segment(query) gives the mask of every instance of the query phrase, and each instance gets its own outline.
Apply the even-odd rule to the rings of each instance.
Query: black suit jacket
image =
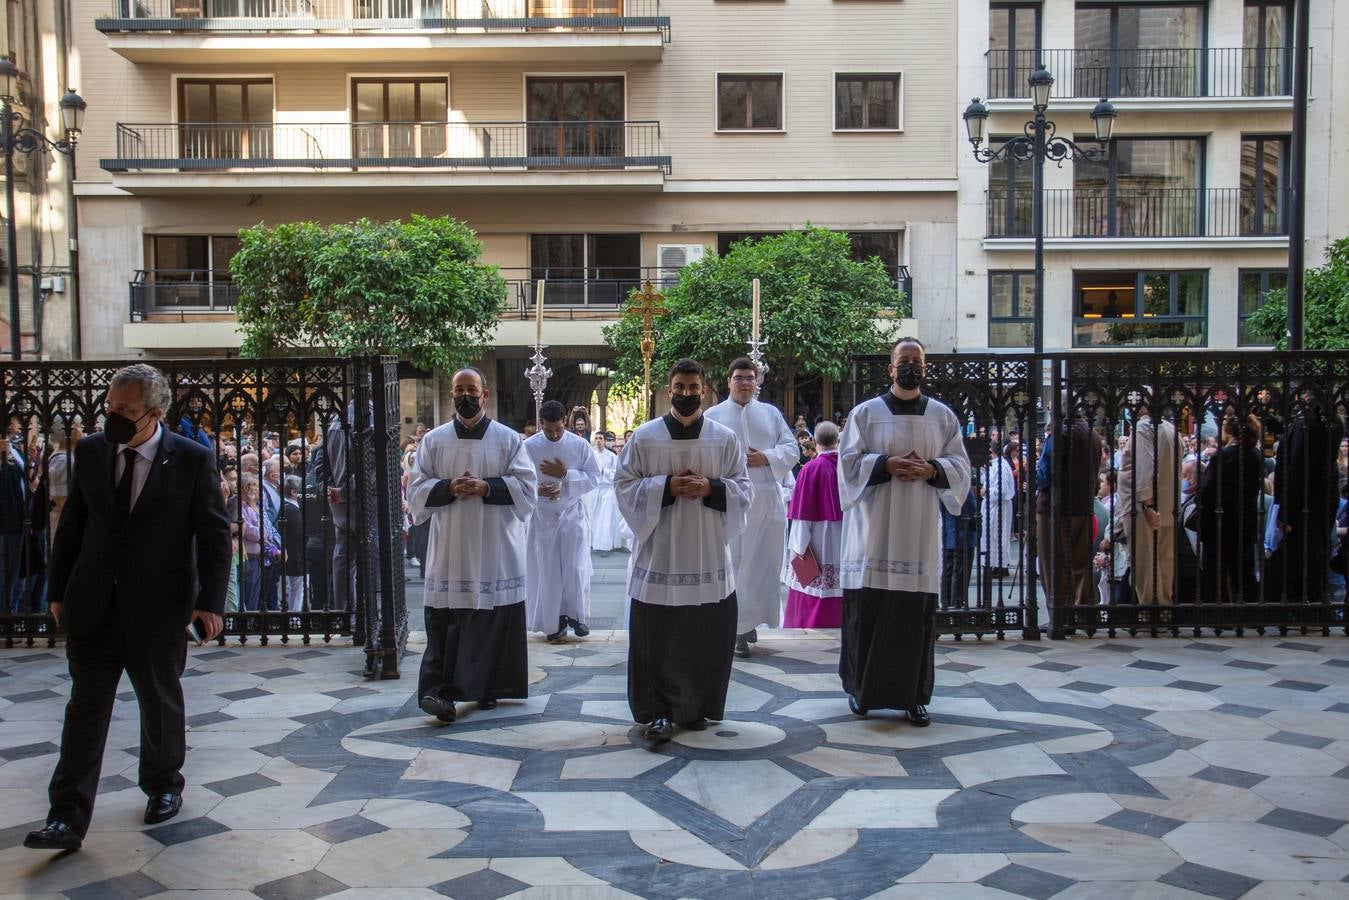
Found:
[[[89,635],[98,627],[115,592],[123,612],[134,616],[143,633],[181,635],[194,609],[223,613],[231,554],[229,518],[223,500],[215,458],[207,448],[165,429],[151,470],[129,517],[124,517],[116,508],[114,479],[116,447],[109,444],[101,432],[84,438],[75,447],[74,478],[52,544],[49,578],[50,598],[64,602],[63,623],[72,637]]]

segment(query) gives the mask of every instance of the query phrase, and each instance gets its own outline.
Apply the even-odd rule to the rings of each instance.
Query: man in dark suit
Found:
[[[207,641],[221,632],[230,554],[230,530],[213,453],[161,424],[172,401],[165,376],[142,363],[117,371],[107,392],[105,432],[82,439],[76,447],[75,476],[54,538],[50,568],[50,611],[68,632],[67,652],[71,683],[58,762],[49,787],[50,810],[45,828],[30,833],[23,843],[33,849],[78,850],[90,823],[109,723],[121,674],[127,672],[139,701],[141,726],[139,784],[148,797],[145,823],[165,822],[179,812],[184,781],[181,772],[186,750],[183,695],[180,680],[186,660],[186,625],[199,622]]]

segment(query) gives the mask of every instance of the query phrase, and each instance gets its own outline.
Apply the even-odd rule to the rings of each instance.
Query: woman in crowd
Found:
[[[1240,598],[1252,603],[1259,598],[1255,579],[1262,531],[1259,504],[1264,472],[1263,460],[1257,447],[1260,433],[1260,423],[1252,415],[1243,420],[1234,414],[1227,414],[1222,427],[1223,446],[1204,469],[1199,483],[1200,533],[1203,577],[1202,594],[1204,602],[1232,602]]]

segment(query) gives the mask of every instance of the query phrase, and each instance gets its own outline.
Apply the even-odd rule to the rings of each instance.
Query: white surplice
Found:
[[[623,541],[619,532],[622,522],[618,509],[614,486],[614,477],[619,464],[618,454],[606,449],[595,453],[599,478],[596,489],[591,494],[594,498],[591,509],[591,550],[608,552],[623,546]]]
[[[952,515],[958,515],[970,484],[970,469],[958,419],[948,407],[928,397],[922,414],[895,414],[884,396],[866,401],[852,410],[842,436],[839,458],[839,490],[844,517],[841,579],[844,590],[866,588],[939,594],[942,552],[939,500]],[[941,467],[948,483],[948,490],[938,490],[924,482],[890,478],[872,486],[869,482],[882,456],[906,456],[912,453]]]
[[[428,432],[420,443],[410,475],[407,498],[415,525],[430,520],[423,604],[430,608],[486,610],[524,601],[526,594],[527,523],[537,500],[536,471],[519,434],[495,421],[489,421],[481,438],[460,437],[453,420]],[[440,482],[462,476],[467,471],[482,479],[499,479],[494,489],[508,491],[511,504],[489,503],[478,497],[456,499],[447,505],[427,507],[428,497]]]
[[[643,603],[666,606],[689,606],[720,602],[737,589],[728,549],[730,542],[744,530],[752,492],[743,454],[734,433],[703,416],[693,424],[700,429],[696,437],[675,439],[667,422],[682,434],[682,427],[669,415],[641,425],[623,450],[615,480],[619,510],[634,534],[635,546],[629,570],[628,596]],[[725,512],[707,506],[707,498],[675,498],[672,504],[664,505],[668,477],[688,470],[719,481],[725,493]]]
[[[584,623],[589,615],[591,570],[589,530],[583,500],[592,493],[600,477],[593,449],[584,439],[565,430],[560,439],[553,443],[542,431],[523,441],[525,449],[536,466],[547,461],[559,461],[568,469],[565,478],[560,479],[537,472],[539,485],[561,484],[560,496],[554,500],[540,493],[528,530],[527,596],[528,630],[551,634],[559,630],[559,616],[567,616]]]
[[[982,535],[980,542],[980,550],[984,566],[992,568],[1014,569],[1016,564],[1011,548],[1011,534],[1013,519],[1013,504],[1016,494],[1016,484],[1012,466],[1003,457],[994,457],[989,466],[985,468],[983,486],[985,491],[981,507]]]
[[[766,457],[769,465],[747,468],[753,491],[746,530],[730,544],[735,576],[738,613],[737,633],[744,634],[762,624],[777,628],[781,623],[781,577],[786,536],[786,509],[780,483],[799,461],[799,447],[781,412],[772,405],[755,400],[743,405],[730,398],[706,411],[704,417],[725,426],[737,436],[742,452],[759,449]]]

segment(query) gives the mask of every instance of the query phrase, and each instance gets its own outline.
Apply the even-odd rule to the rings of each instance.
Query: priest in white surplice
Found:
[[[527,698],[528,676],[525,623],[527,521],[536,504],[537,477],[520,434],[486,417],[482,403],[489,395],[481,372],[468,367],[453,375],[452,392],[456,413],[452,421],[428,432],[419,446],[408,483],[408,502],[415,524],[430,520],[424,600],[427,645],[419,672],[418,694],[420,709],[448,723],[456,718],[455,700],[477,701],[480,708],[491,709],[503,698]]]
[[[920,392],[925,370],[924,349],[917,339],[903,337],[892,350],[890,370],[893,383],[887,392],[852,409],[844,429],[839,460],[839,489],[844,518],[841,577],[844,593],[840,674],[852,710],[861,716],[876,708],[903,709],[917,727],[929,724],[928,708],[934,683],[935,617],[941,578],[942,551],[939,501],[956,516],[969,489],[970,467],[957,417],[948,407]]]
[[[549,641],[560,642],[569,626],[578,638],[588,635],[591,568],[589,530],[583,500],[595,489],[599,476],[595,456],[587,440],[565,429],[565,407],[558,401],[546,401],[539,410],[543,429],[523,442],[538,471],[538,502],[529,524],[527,580],[528,610],[528,630],[545,632]]]
[[[750,644],[757,642],[756,627],[761,624],[776,628],[781,624],[781,577],[786,537],[786,509],[779,483],[799,461],[800,451],[782,413],[775,406],[755,400],[757,380],[755,363],[743,357],[732,362],[728,371],[730,398],[706,411],[705,417],[734,431],[744,452],[754,495],[749,509],[747,529],[730,544],[735,575],[738,616],[735,654],[744,657],[750,656]]]
[[[736,585],[728,545],[744,528],[752,491],[743,454],[734,433],[700,414],[705,375],[701,364],[683,359],[673,366],[668,381],[673,412],[642,425],[623,449],[615,482],[619,510],[634,533],[636,542],[629,570],[628,594],[631,599],[629,625],[628,699],[635,722],[649,723],[645,734],[652,740],[668,740],[676,723],[695,730],[722,718],[731,671],[737,614]]]

